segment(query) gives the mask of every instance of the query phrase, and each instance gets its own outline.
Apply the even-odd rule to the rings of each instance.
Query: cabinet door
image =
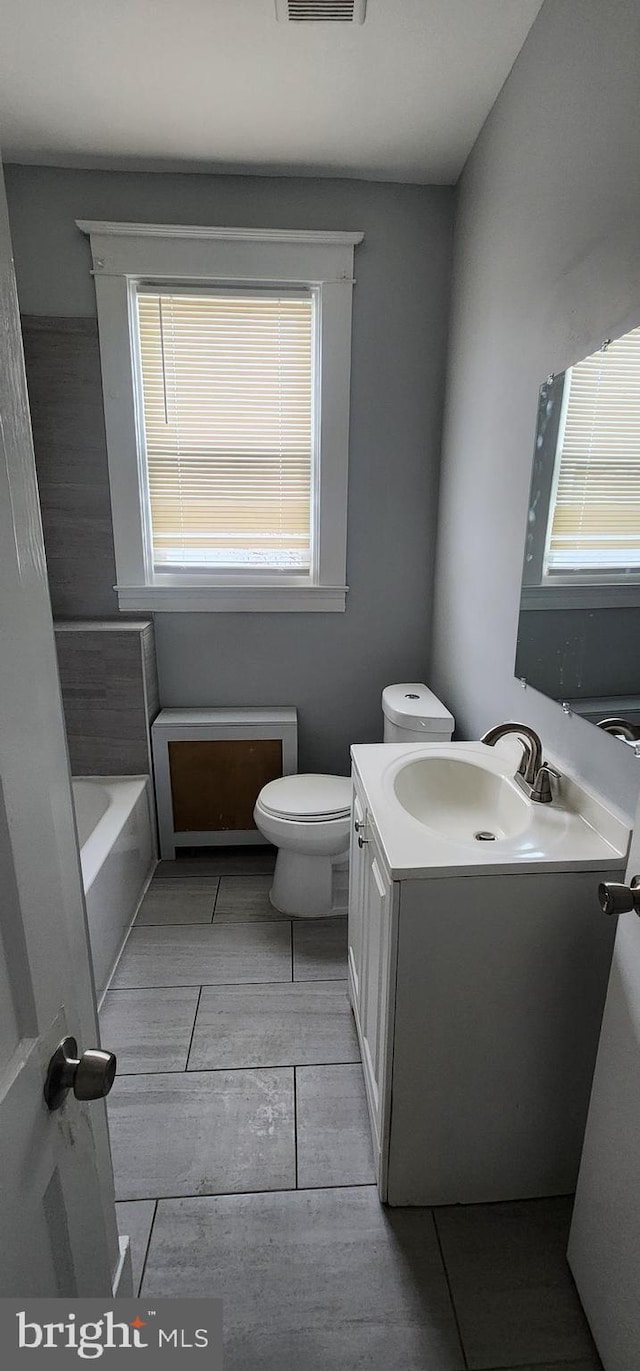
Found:
[[[364,850],[367,854],[364,871],[364,901],[362,974],[360,989],[360,1018],[364,1069],[372,1123],[378,1150],[383,1136],[384,1095],[389,1025],[388,1021],[390,956],[392,929],[393,887],[386,876],[375,847],[370,840]]]
[[[367,858],[365,847],[358,842],[358,837],[363,838],[366,820],[366,809],[357,789],[354,788],[350,853],[348,931],[348,950],[350,993],[353,1006],[358,1019],[361,991],[363,944],[364,881]]]

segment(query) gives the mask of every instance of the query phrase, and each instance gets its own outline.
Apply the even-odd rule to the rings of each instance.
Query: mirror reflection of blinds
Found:
[[[162,293],[144,289],[137,292],[139,348],[154,567],[161,572],[192,572],[216,570],[307,572],[311,561],[311,499],[313,452],[313,367],[314,301],[312,295],[241,293]]]
[[[546,558],[546,571],[640,572],[640,328],[636,329],[568,370],[564,385],[569,387],[564,426],[560,433],[556,475],[556,494]]]

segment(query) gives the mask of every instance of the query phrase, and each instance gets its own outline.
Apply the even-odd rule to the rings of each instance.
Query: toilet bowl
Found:
[[[278,849],[270,901],[281,913],[301,917],[346,914],[348,903],[348,858],[350,835],[351,782],[347,777],[319,774],[302,774],[282,777],[268,783],[260,792],[254,810],[254,821],[260,833]],[[384,742],[424,743],[450,740],[454,726],[453,716],[421,681],[387,686],[383,692]]]
[[[318,774],[302,774],[283,777],[268,783],[260,792],[254,810],[254,821],[261,834],[279,849],[270,896],[272,905],[282,913],[300,917],[315,917],[346,913],[348,888],[348,855],[350,830],[351,780],[347,777]]]

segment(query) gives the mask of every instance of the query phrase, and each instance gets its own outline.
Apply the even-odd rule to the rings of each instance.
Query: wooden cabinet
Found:
[[[234,709],[162,709],[152,727],[154,778],[158,817],[161,857],[173,860],[177,847],[261,843],[266,842],[253,821],[253,810],[259,791],[270,781],[297,771],[297,716],[295,708],[261,709],[251,707]]]

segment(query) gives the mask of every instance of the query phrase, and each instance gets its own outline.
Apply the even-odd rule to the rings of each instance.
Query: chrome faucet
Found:
[[[640,727],[631,723],[623,718],[615,717],[599,720],[597,726],[607,732],[631,742],[636,742],[640,741]]]
[[[550,779],[552,775],[558,779],[560,774],[543,759],[541,740],[536,732],[528,725],[514,722],[506,722],[494,726],[483,735],[480,741],[489,746],[494,746],[502,737],[512,734],[517,735],[523,747],[522,757],[514,778],[517,784],[534,803],[550,803],[553,798]]]

